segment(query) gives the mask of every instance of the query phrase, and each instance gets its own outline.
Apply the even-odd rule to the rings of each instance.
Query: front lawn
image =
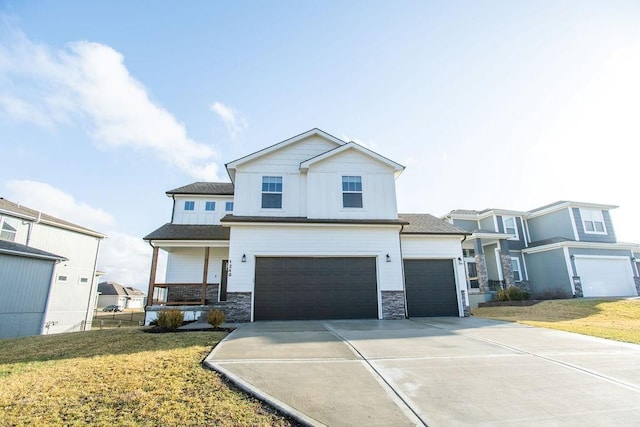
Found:
[[[218,374],[202,368],[200,362],[226,334],[221,332],[189,332],[158,334],[143,333],[140,328],[123,328],[111,330],[93,331],[15,339],[0,339],[0,412],[2,425],[119,425],[136,426],[208,425],[237,426],[241,425],[284,426],[292,424],[263,404],[228,385]]]
[[[472,314],[477,317],[516,322],[528,325],[550,328],[621,341],[640,344],[640,300],[617,299],[575,299],[571,300],[558,300],[544,301],[531,306],[519,307],[485,307],[474,309]]]

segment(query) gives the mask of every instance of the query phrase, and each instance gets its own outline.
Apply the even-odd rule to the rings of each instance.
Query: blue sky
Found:
[[[558,200],[574,200],[621,205],[613,214],[619,241],[640,242],[637,163],[640,158],[640,2],[634,1],[334,1],[134,2],[116,1],[0,1],[0,195],[109,234],[99,263],[109,279],[145,288],[151,249],[140,238],[169,220],[171,204],[164,191],[198,180],[228,180],[223,164],[316,126],[344,140],[354,140],[408,167],[397,182],[399,211],[442,215],[455,208],[483,209],[487,207],[526,210]]]

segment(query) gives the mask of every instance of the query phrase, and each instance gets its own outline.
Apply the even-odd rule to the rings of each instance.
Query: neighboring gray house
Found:
[[[97,289],[97,275],[96,266],[100,243],[105,236],[100,233],[10,201],[0,197],[0,241],[7,242],[2,245],[19,244],[23,252],[38,250],[57,255],[65,261],[54,264],[53,280],[47,282],[48,295],[43,323],[46,327],[28,333],[57,333],[90,329],[92,321]],[[31,262],[18,262],[14,261],[5,266],[13,271],[3,271],[3,276],[0,280],[0,289],[9,289],[13,286],[9,280],[18,277],[28,277]],[[22,301],[4,297],[9,294],[3,291],[1,295],[5,309],[4,314],[12,313],[18,318],[22,318]],[[42,286],[42,278],[38,278],[37,284],[25,284],[30,290],[32,286]],[[37,313],[43,308],[37,304]],[[10,293],[19,291],[11,289]]]
[[[50,299],[56,263],[67,260],[63,257],[17,243],[0,240],[0,338],[18,337],[46,333],[51,324],[47,325],[45,319],[48,304]]]
[[[639,245],[617,242],[609,211],[618,206],[580,202],[560,201],[528,211],[517,211],[500,209],[472,210],[455,210],[443,217],[452,224],[473,233],[463,244],[464,259],[472,308],[479,302],[491,299],[491,292],[501,286],[517,285],[529,289],[533,295],[553,294],[580,297],[640,296],[640,283],[636,259],[640,249]]]
[[[144,308],[146,293],[132,287],[127,287],[118,283],[106,281],[98,283],[98,299],[97,308],[103,308],[109,305],[117,305],[124,309],[140,309]]]

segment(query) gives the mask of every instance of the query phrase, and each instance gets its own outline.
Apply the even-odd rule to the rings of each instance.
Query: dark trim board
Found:
[[[459,316],[458,300],[454,268],[453,260],[449,259],[404,259],[404,269],[408,317]]]
[[[376,257],[257,257],[255,267],[254,320],[301,320],[378,318]]]

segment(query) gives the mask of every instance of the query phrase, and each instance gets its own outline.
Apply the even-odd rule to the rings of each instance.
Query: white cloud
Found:
[[[217,154],[213,147],[190,139],[183,124],[177,121],[173,115],[151,100],[144,86],[130,74],[120,53],[103,44],[83,41],[68,44],[66,48],[58,51],[31,42],[19,31],[3,28],[8,35],[0,45],[0,115],[13,120],[30,122],[40,126],[50,126],[61,123],[73,123],[81,127],[88,121],[92,138],[105,148],[125,147],[142,150],[151,153],[169,165],[196,179],[216,179],[218,170],[215,161]]]
[[[210,107],[211,110],[219,116],[225,125],[229,134],[233,140],[236,140],[239,136],[248,126],[246,121],[237,111],[226,105],[220,102],[215,102]]]
[[[97,231],[106,234],[107,238],[102,241],[98,262],[98,269],[107,273],[102,279],[117,282],[146,291],[152,252],[151,247],[138,237],[129,235],[117,230],[115,219],[108,213],[103,210],[78,201],[71,195],[46,183],[33,181],[13,180],[5,183],[8,199],[15,202],[19,202],[25,206]],[[158,279],[162,277],[166,260],[162,259],[158,268]]]
[[[103,233],[105,229],[112,228],[115,224],[114,218],[104,210],[92,207],[84,203],[76,201],[74,197],[46,183],[26,180],[11,180],[4,183],[8,193],[7,199],[36,210],[40,210],[48,214]]]

